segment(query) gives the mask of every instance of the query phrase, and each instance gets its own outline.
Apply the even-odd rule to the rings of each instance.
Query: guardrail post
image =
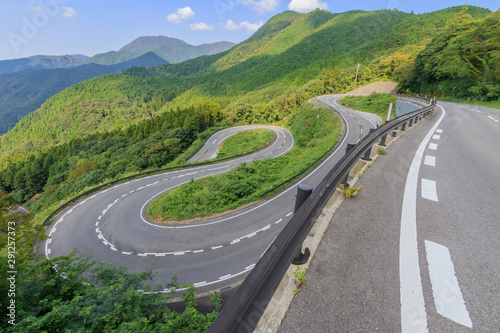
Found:
[[[366,151],[364,155],[361,159],[365,161],[372,161],[371,156],[370,158],[372,149],[371,145]],[[369,133],[371,133],[377,129],[371,128]]]
[[[350,153],[350,152],[356,145],[356,143],[349,142],[347,145],[346,150],[346,155]],[[350,187],[350,186],[348,182],[348,178],[349,174],[348,172],[341,183],[346,187]]]
[[[298,210],[313,191],[313,186],[303,183],[298,185],[297,189],[295,205],[294,210],[294,214]],[[293,259],[292,264],[296,265],[300,265],[305,264],[308,260],[310,256],[310,252],[309,248],[305,248],[304,254],[300,248],[295,258]]]
[[[413,118],[411,118],[408,123],[408,127],[412,127],[413,123]]]
[[[386,144],[387,134],[385,134],[382,138],[380,143],[379,146],[386,146]]]
[[[398,132],[397,128],[395,129],[394,129],[391,136],[394,137],[398,136],[397,135],[397,131]]]
[[[406,129],[406,123],[407,122],[403,123],[401,127],[401,131],[405,131]]]

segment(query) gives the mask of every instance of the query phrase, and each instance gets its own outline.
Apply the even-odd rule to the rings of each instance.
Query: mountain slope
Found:
[[[285,12],[272,18],[247,40],[227,51],[215,55],[199,57],[179,64],[162,65],[150,68],[130,68],[119,74],[96,78],[76,85],[52,98],[37,112],[24,119],[10,132],[1,138],[1,153],[4,157],[14,151],[34,151],[88,134],[127,127],[130,123],[181,108],[192,106],[202,114],[207,110],[223,109],[228,121],[245,123],[252,122],[276,122],[288,117],[303,100],[321,93],[351,89],[357,64],[362,63],[362,69],[357,81],[360,85],[383,79],[390,81],[396,70],[407,63],[463,8],[454,7],[445,10],[427,14],[417,15],[391,10],[384,10],[368,12],[358,11],[336,14],[318,10],[305,14]],[[479,18],[490,14],[489,10],[471,6]],[[426,27],[424,31],[417,33],[413,31],[420,25]],[[399,34],[399,38],[392,46],[387,44]],[[394,61],[398,56],[402,59],[399,64]]]
[[[0,75],[0,134],[6,133],[9,130],[23,117],[40,107],[47,99],[74,84],[91,78],[111,73],[117,73],[125,69],[133,66],[148,67],[166,63],[166,61],[155,54],[151,52],[129,61],[110,66],[105,66],[92,63],[66,69],[28,70]]]
[[[154,52],[160,57],[164,59],[169,63],[178,63],[204,55],[209,55],[225,51],[236,44],[228,42],[220,42],[195,46],[178,39],[162,36],[148,36],[146,37],[140,37],[123,47],[118,51],[113,51],[96,55],[86,60],[87,64],[91,62],[104,65],[110,65],[129,60],[149,52]]]
[[[402,88],[426,94],[436,94],[464,98],[472,98],[485,101],[500,101],[500,10],[492,13],[482,20],[476,21],[466,12],[459,13],[427,46],[416,58],[414,67],[405,77],[402,83]]]
[[[18,71],[26,69],[44,69],[67,68],[76,66],[84,63],[84,61],[89,58],[81,55],[77,55],[71,56],[72,55],[58,56],[46,56],[38,55],[30,57],[18,59],[8,60],[4,60],[0,61],[0,74],[9,73]]]

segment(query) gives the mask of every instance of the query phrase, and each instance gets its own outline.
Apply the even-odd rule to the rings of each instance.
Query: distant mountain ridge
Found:
[[[10,129],[23,117],[40,107],[47,99],[74,84],[85,80],[106,74],[117,73],[123,70],[134,66],[139,67],[150,67],[169,63],[152,52],[149,52],[131,60],[112,65],[102,65],[94,63],[90,63],[68,68],[61,68],[41,70],[27,69],[17,72],[4,74],[0,74],[0,134],[6,133]]]
[[[67,68],[77,66],[83,64],[88,57],[81,55],[48,56],[40,55],[32,56],[32,57],[8,60],[4,60],[0,61],[0,74],[15,72],[27,69],[35,69],[39,70],[44,69]]]
[[[92,57],[83,55],[45,56],[39,55],[27,58],[0,61],[0,135],[5,133],[10,129],[24,116],[40,107],[47,99],[73,84],[98,76],[111,73],[117,73],[127,68],[134,67],[152,67],[162,64],[177,63],[203,55],[212,55],[227,50],[236,44],[228,42],[219,42],[194,46],[178,39],[162,36],[154,36],[150,37],[139,37],[119,50],[96,55]]]
[[[136,39],[123,47],[118,51],[111,51],[95,55],[91,57],[79,54],[72,55],[54,56],[38,55],[26,58],[7,60],[0,60],[0,74],[15,72],[27,69],[35,69],[40,70],[45,69],[68,68],[90,63],[94,63],[102,65],[113,65],[134,59],[144,54],[152,52],[169,63],[178,63],[204,55],[210,55],[225,51],[236,45],[235,43],[224,41],[200,45],[196,46],[189,44],[182,40],[164,36],[145,36]]]

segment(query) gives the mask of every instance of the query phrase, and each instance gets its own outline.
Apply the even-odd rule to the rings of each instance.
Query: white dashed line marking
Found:
[[[47,253],[50,255],[51,253],[51,249],[48,249]]]
[[[433,134],[432,139],[437,140],[439,140],[441,136],[437,134],[435,135],[434,136]]]
[[[126,255],[130,255],[133,253],[131,252],[122,252],[122,254]]]
[[[231,277],[233,275],[229,274],[224,276],[223,276],[218,279],[220,280],[225,280]]]
[[[438,133],[442,133],[444,131],[442,129],[438,129],[434,132]]]
[[[430,277],[436,309],[439,314],[467,327],[472,328],[473,324],[471,320],[468,312],[459,286],[451,256],[448,248],[442,245],[429,241],[425,240],[425,245]]]
[[[277,221],[274,223],[277,224],[283,221],[283,219],[281,219]]]
[[[288,217],[292,215],[294,213],[292,212],[288,213],[286,216]]]
[[[428,166],[435,166],[436,164],[436,160],[435,156],[426,155],[424,160],[424,164]]]
[[[422,198],[438,202],[438,200],[436,182],[434,181],[422,178],[422,183],[421,192]]]
[[[218,249],[223,247],[223,245],[218,245],[220,246],[213,246],[211,249],[213,250]]]
[[[193,251],[193,253],[201,253],[205,251],[203,250],[196,250],[198,251]]]
[[[230,244],[232,245],[240,242],[242,240],[238,239],[235,239],[237,240],[233,240]]]
[[[203,282],[199,282],[192,285],[195,287],[199,287],[204,285],[208,282],[204,281]]]
[[[434,143],[429,143],[428,149],[429,148],[431,150],[437,150],[438,146],[438,144]]]
[[[114,251],[117,251],[117,249],[113,247],[110,248]]]

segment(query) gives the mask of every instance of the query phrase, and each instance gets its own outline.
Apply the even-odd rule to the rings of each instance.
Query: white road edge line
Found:
[[[437,312],[443,316],[472,329],[473,325],[468,312],[459,286],[451,256],[448,248],[442,245],[429,241],[425,240],[425,245],[434,300]]]
[[[408,333],[415,332],[428,332],[427,323],[427,319],[421,281],[418,252],[416,210],[418,178],[420,167],[425,149],[431,138],[446,114],[445,110],[440,106],[436,106],[441,108],[442,114],[435,124],[422,141],[415,154],[407,176],[403,199],[401,219],[400,246],[400,256],[399,260],[400,274],[401,326],[402,324],[402,332]]]

